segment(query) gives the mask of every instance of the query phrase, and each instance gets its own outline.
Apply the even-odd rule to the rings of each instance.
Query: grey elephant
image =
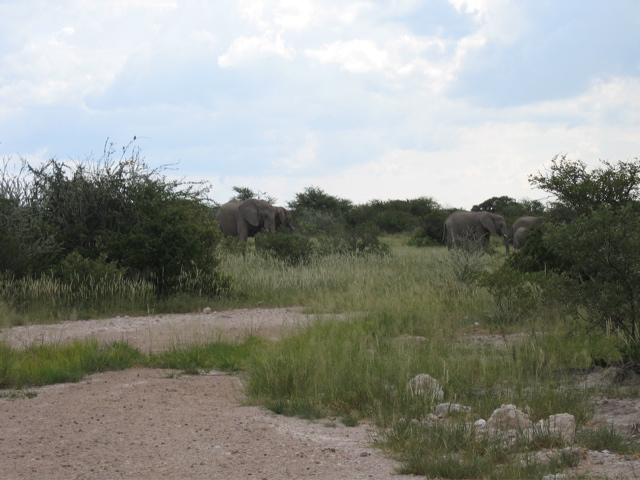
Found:
[[[537,227],[547,222],[546,217],[536,216],[522,216],[516,220],[512,226],[514,249],[518,250],[524,246],[530,229]]]
[[[283,207],[275,207],[277,211],[276,216],[276,229],[282,225],[288,228],[292,234],[295,230],[293,225],[292,216],[291,212]]]
[[[515,234],[518,229],[522,227],[528,228],[532,227],[536,227],[541,225],[547,222],[547,219],[545,217],[537,216],[522,216],[515,221],[512,226],[512,232]]]
[[[521,248],[526,244],[527,235],[529,229],[526,227],[519,227],[515,232],[513,238],[513,245],[515,250],[519,250]]]
[[[465,238],[475,241],[477,245],[486,247],[489,243],[491,233],[503,237],[506,252],[509,253],[509,246],[508,229],[504,217],[492,213],[484,212],[457,211],[448,216],[445,222],[445,231],[447,238],[447,244],[449,249],[453,245],[460,245]]]
[[[225,236],[230,236],[237,237],[239,241],[244,242],[251,237],[263,230],[275,233],[277,224],[276,219],[278,212],[277,208],[263,200],[255,199],[248,199],[241,202],[236,200],[229,201],[221,206],[215,217],[219,224],[222,231]]]

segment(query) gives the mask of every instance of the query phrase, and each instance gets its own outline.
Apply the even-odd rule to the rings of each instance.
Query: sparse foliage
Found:
[[[267,194],[268,193],[258,191],[257,193],[251,189],[247,187],[242,187],[234,186],[232,189],[237,193],[229,200],[235,200],[242,201],[253,198],[264,200],[273,205],[276,203],[277,199]]]
[[[637,201],[640,194],[640,164],[638,160],[613,164],[607,161],[601,161],[602,166],[589,170],[586,164],[579,160],[568,160],[565,155],[553,157],[549,168],[544,172],[529,176],[529,182],[535,187],[546,191],[556,196],[558,205],[574,212],[574,216],[589,213],[601,207],[607,207],[618,209],[632,202]]]

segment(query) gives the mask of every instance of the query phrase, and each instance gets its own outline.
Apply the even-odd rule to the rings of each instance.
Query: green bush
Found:
[[[68,255],[53,269],[54,277],[65,283],[77,288],[82,284],[89,282],[91,278],[95,280],[102,279],[108,281],[118,281],[126,276],[126,271],[118,267],[115,261],[109,262],[105,253],[101,253],[96,259],[83,258],[78,252],[73,252]]]
[[[256,251],[267,257],[271,256],[292,266],[309,263],[313,255],[313,245],[310,239],[299,235],[282,234],[270,235],[272,234],[258,233],[255,238]]]
[[[306,210],[313,210],[324,213],[329,213],[338,216],[342,216],[351,210],[353,206],[351,201],[337,197],[328,194],[318,187],[307,187],[304,192],[296,194],[294,200],[288,202],[289,209],[293,211],[296,218],[301,211]]]
[[[384,256],[390,254],[390,248],[388,244],[381,242],[379,238],[380,232],[379,228],[370,224],[362,224],[350,228],[346,228],[342,235],[344,248],[344,252],[351,253],[359,255],[368,254],[380,255]]]
[[[477,275],[478,284],[488,290],[494,301],[496,309],[492,316],[495,321],[502,325],[506,324],[521,323],[534,313],[539,304],[542,292],[541,283],[544,279],[544,274],[523,273],[510,267],[507,263],[502,265],[493,271],[481,271]]]
[[[640,334],[640,238],[640,220],[634,208],[628,206],[619,210],[603,207],[588,215],[580,216],[568,225],[557,226],[549,231],[546,241],[552,251],[570,265],[562,273],[569,281],[566,291],[567,300],[586,311],[592,325],[596,325],[603,329],[614,327],[635,338]]]
[[[296,211],[295,217],[296,227],[296,232],[301,235],[309,237],[336,236],[341,232],[345,225],[344,217],[334,213],[311,209],[303,209]]]
[[[88,275],[100,276],[116,269],[132,278],[142,278],[154,283],[158,296],[171,295],[178,286],[179,277],[186,271],[216,271],[219,263],[215,248],[222,236],[207,202],[208,187],[201,183],[187,183],[165,179],[158,170],[149,169],[135,148],[126,159],[127,148],[123,149],[121,158],[116,161],[114,145],[107,145],[101,159],[72,165],[53,159],[38,168],[26,164],[18,175],[11,176],[5,167],[0,185],[0,241],[8,247],[0,252],[0,268],[8,270],[18,278],[38,276],[52,269],[60,279],[67,281],[76,275],[80,282]]]
[[[445,243],[443,226],[446,219],[450,212],[447,210],[433,210],[433,211],[420,217],[417,222],[418,226],[413,232],[409,241],[409,245],[419,247],[423,247],[441,245]]]

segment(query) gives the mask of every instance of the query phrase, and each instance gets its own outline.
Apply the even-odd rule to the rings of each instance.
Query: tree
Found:
[[[288,202],[288,207],[292,210],[298,212],[304,210],[314,210],[325,213],[330,213],[337,216],[343,216],[353,208],[353,204],[350,200],[344,199],[327,194],[321,189],[317,187],[308,187],[301,193],[297,193],[294,200]]]
[[[551,166],[544,172],[529,176],[529,181],[532,186],[546,191],[556,196],[558,207],[569,210],[575,216],[582,214],[587,214],[603,206],[619,209],[631,202],[637,201],[640,193],[640,164],[638,160],[627,162],[618,162],[615,166],[607,161],[601,160],[602,166],[589,171],[587,165],[579,160],[568,160],[565,155],[554,157],[551,161]]]
[[[544,271],[558,281],[554,285],[562,285],[563,303],[573,305],[577,315],[587,315],[590,327],[605,329],[611,326],[626,334],[630,339],[636,360],[640,359],[640,257],[640,223],[638,197],[640,190],[640,165],[639,161],[611,163],[603,161],[602,166],[589,171],[582,161],[570,161],[563,156],[553,158],[548,172],[530,176],[529,181],[535,186],[553,194],[557,199],[553,208],[561,212],[566,222],[544,225],[529,237],[526,245],[509,260],[510,265],[524,271]]]
[[[479,204],[472,207],[471,211],[485,211],[501,215],[509,221],[513,221],[519,217],[527,215],[541,216],[545,210],[544,206],[540,201],[536,200],[524,199],[517,201],[513,198],[505,196],[493,197]]]
[[[501,196],[499,197],[492,197],[479,204],[472,207],[471,211],[484,211],[500,215],[505,215],[505,210],[517,204],[516,200],[510,197],[506,196]]]
[[[258,191],[258,193],[247,187],[242,187],[234,186],[232,189],[237,193],[229,200],[235,200],[242,201],[253,198],[264,200],[273,205],[276,203],[277,199],[263,192]]]

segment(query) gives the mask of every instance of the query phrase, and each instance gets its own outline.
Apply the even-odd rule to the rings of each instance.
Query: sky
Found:
[[[566,155],[596,168],[601,161],[631,161],[640,156],[640,0],[58,0],[0,0],[0,158],[10,163],[24,159],[37,166],[52,158],[73,162],[99,159],[108,143],[118,151],[135,148],[151,168],[167,167],[167,177],[211,182],[210,198],[222,204],[234,195],[234,185],[274,197],[283,207],[310,186],[359,205],[374,200],[432,198],[443,206],[467,209],[497,195],[549,201],[547,193],[532,188],[527,177],[547,169],[553,156]]]

